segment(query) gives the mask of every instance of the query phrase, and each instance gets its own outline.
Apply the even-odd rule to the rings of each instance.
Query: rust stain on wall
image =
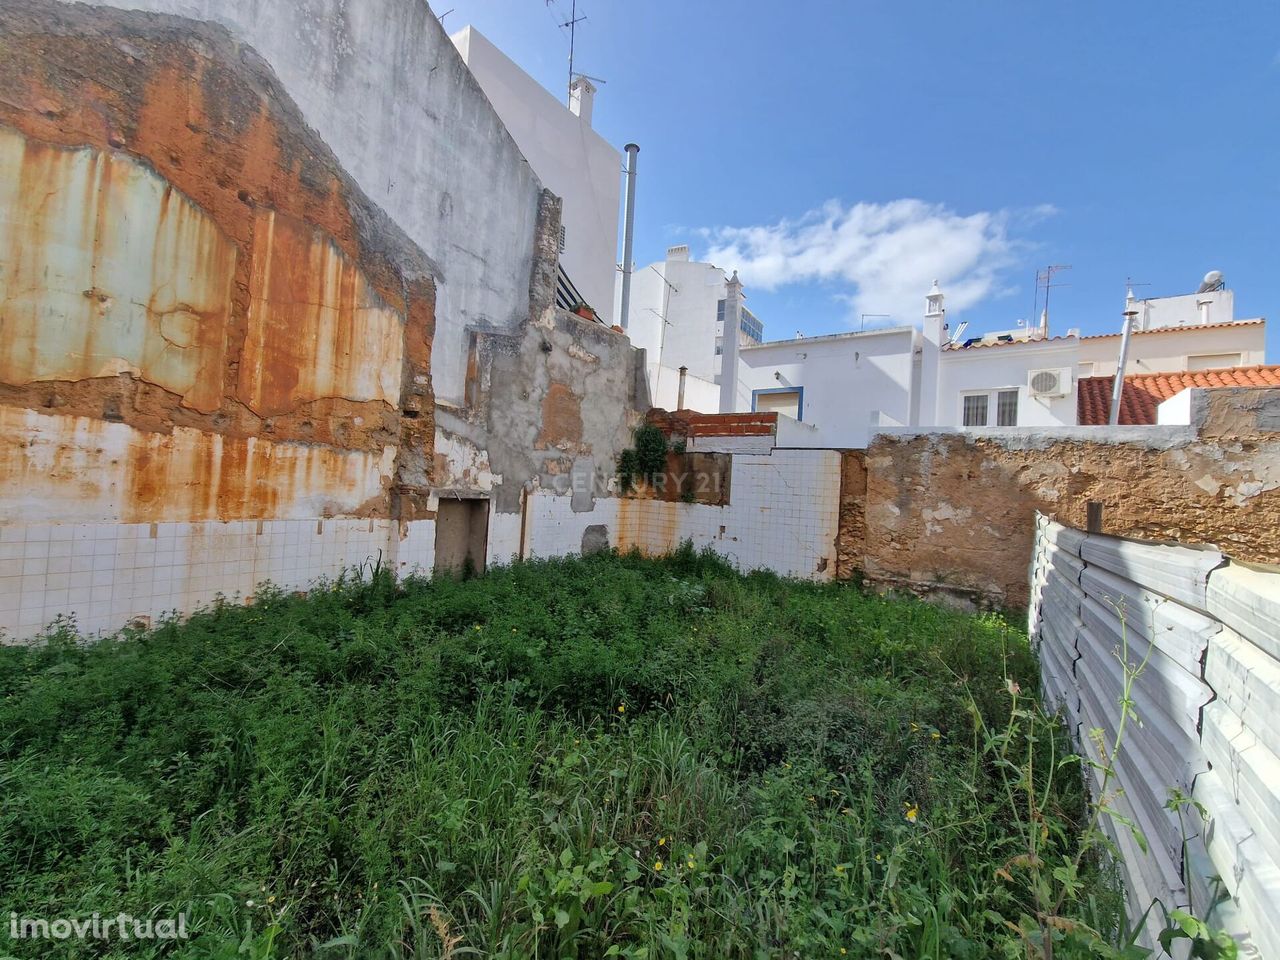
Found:
[[[259,210],[255,219],[248,327],[240,368],[239,397],[257,413],[268,416],[289,411],[302,402],[335,395],[356,401],[378,400],[395,405],[399,401],[405,322],[372,289],[366,277],[322,232],[272,210]]]
[[[219,27],[182,18],[92,7],[9,0],[0,11],[0,289],[6,348],[0,351],[0,403],[156,432],[159,452],[176,436],[219,435],[219,453],[190,444],[194,473],[152,451],[132,454],[131,481],[116,484],[118,515],[155,517],[166,501],[153,462],[215,490],[200,504],[185,493],[170,499],[163,519],[188,519],[242,509],[272,511],[289,502],[394,513],[385,489],[373,505],[332,496],[323,464],[352,451],[381,463],[388,448],[398,451],[391,490],[413,492],[430,484],[434,436],[430,357],[434,325],[434,268],[420,249],[363,194],[307,124],[264,62]],[[244,470],[278,478],[261,450],[294,449],[293,441],[330,446],[312,455],[271,454],[270,462],[290,460],[289,481],[241,481]],[[80,428],[59,441],[64,461],[79,438],[88,445],[75,455],[94,463],[96,436]],[[29,333],[11,336],[11,321]]]
[[[0,522],[159,522],[179,516],[192,521],[296,518],[373,514],[371,503],[385,496],[395,467],[392,447],[378,453],[292,443],[277,443],[261,438],[232,438],[180,427],[168,435],[139,431],[127,425],[83,417],[54,416],[0,406],[0,488],[7,492],[0,504]]]
[[[236,248],[204,213],[152,172],[127,156],[91,148],[72,150],[35,142],[12,130],[0,126],[0,324],[0,378],[10,384],[116,376],[125,370],[179,395],[183,404],[207,413],[219,406]]]

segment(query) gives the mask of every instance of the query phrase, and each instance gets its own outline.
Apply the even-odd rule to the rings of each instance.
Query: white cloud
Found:
[[[1002,273],[1013,264],[1022,243],[1010,237],[1010,223],[1034,221],[1057,212],[1048,204],[1025,212],[991,211],[962,215],[943,205],[903,198],[883,204],[861,203],[848,207],[834,200],[798,219],[757,226],[716,228],[704,232],[711,246],[706,258],[728,270],[737,269],[746,287],[772,290],[790,284],[825,282],[837,286],[836,297],[850,304],[850,318],[855,321],[860,313],[891,314],[898,323],[915,322],[922,313],[924,296],[935,278],[941,283],[950,310],[958,311],[1003,293]]]

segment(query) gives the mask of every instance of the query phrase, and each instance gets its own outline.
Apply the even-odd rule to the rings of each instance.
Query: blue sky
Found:
[[[1269,317],[1268,360],[1280,357],[1280,3],[1251,0],[1218,3],[1162,2],[892,2],[580,0],[577,69],[606,80],[596,98],[595,127],[614,143],[640,143],[636,256],[639,264],[660,259],[668,243],[690,242],[696,256],[739,271],[769,338],[850,330],[866,312],[915,323],[930,280],[941,274],[953,324],[968,319],[973,332],[1007,327],[1032,314],[1036,267],[1069,263],[1052,295],[1053,328],[1108,333],[1118,329],[1126,276],[1143,283],[1139,296],[1192,292],[1207,269],[1221,269],[1236,294],[1237,317]],[[471,22],[557,95],[566,83],[568,0],[436,0],[450,33]]]

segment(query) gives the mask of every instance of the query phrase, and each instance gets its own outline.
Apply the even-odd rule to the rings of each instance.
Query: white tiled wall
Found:
[[[649,501],[629,501],[621,508],[619,538],[623,546],[637,545],[644,552],[656,554],[672,551],[684,540],[691,540],[696,548],[710,546],[741,570],[770,569],[782,575],[814,579],[830,579],[834,574],[840,478],[840,454],[827,450],[776,450],[770,455],[734,455],[728,507]]]
[[[528,506],[527,555],[544,558],[566,556],[580,553],[583,534],[588,526],[602,524],[609,528],[609,543],[616,546],[615,530],[618,514],[618,501],[609,497],[594,500],[594,510],[574,513],[571,497],[539,493],[531,496]]]
[[[169,612],[190,613],[222,596],[243,601],[265,580],[286,589],[303,589],[352,568],[377,562],[401,575],[430,572],[434,557],[435,521],[328,519],[139,524],[0,525],[0,641],[30,640],[59,616],[72,614],[82,635],[110,633],[139,618],[152,622]],[[767,568],[788,576],[827,579],[834,573],[834,542],[838,520],[839,454],[824,450],[776,450],[770,455],[734,455],[729,507],[600,498],[589,513],[572,511],[572,497],[533,493],[527,506],[526,553],[533,558],[579,554],[585,528],[599,523],[607,527],[610,544],[626,549],[633,545],[653,554],[669,552],[688,538],[698,547],[709,545],[741,569]],[[493,564],[507,563],[520,552],[521,515],[490,514],[489,557]]]
[[[521,518],[519,513],[497,513],[491,511],[489,521],[488,560],[489,564],[505,565],[510,563],[519,555],[520,547]]]
[[[315,519],[188,523],[122,524],[6,525],[0,528],[0,624],[4,643],[31,639],[59,616],[72,614],[82,635],[112,632],[139,618],[153,622],[168,612],[190,613],[221,595],[231,599],[247,599],[264,580],[290,590],[308,587],[321,577],[335,577],[346,569],[381,561],[396,568],[399,537],[393,535],[394,521],[362,519]]]
[[[435,531],[435,521],[427,519],[408,522],[400,524],[400,539],[396,551],[396,566],[397,576],[420,575],[430,575],[434,565]]]

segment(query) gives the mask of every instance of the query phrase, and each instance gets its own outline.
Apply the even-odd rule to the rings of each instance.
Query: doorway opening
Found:
[[[447,499],[443,497],[438,502],[435,531],[435,555],[433,569],[435,574],[445,574],[456,577],[483,573],[486,566],[487,538],[489,503],[488,499]]]

